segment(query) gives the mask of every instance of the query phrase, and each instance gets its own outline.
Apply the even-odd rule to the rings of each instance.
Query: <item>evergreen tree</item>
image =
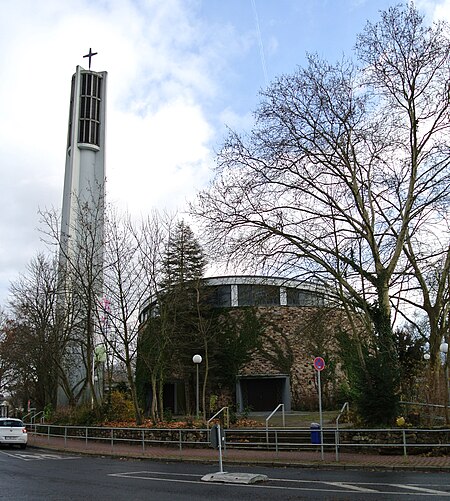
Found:
[[[184,221],[180,221],[177,225],[174,232],[169,238],[166,254],[163,279],[161,283],[162,289],[181,288],[188,286],[202,278],[206,264],[206,260],[201,247],[196,239],[194,234],[190,228]]]
[[[159,299],[160,314],[164,318],[165,324],[169,330],[174,352],[178,353],[180,361],[188,358],[190,352],[201,348],[198,338],[198,327],[199,305],[201,282],[206,262],[203,252],[191,229],[184,221],[180,221],[177,225],[174,232],[169,238],[164,261],[163,276],[160,286],[161,293]]]
[[[208,367],[207,354],[207,340],[205,332],[205,324],[203,316],[203,308],[200,302],[201,292],[201,282],[206,264],[206,260],[202,249],[191,229],[184,221],[180,221],[169,238],[165,255],[160,291],[158,299],[159,307],[159,322],[162,338],[166,340],[164,344],[167,353],[164,359],[171,375],[183,380],[185,384],[186,411],[190,411],[192,407],[192,389],[194,369],[191,356],[199,352],[203,357],[204,389],[202,393],[205,394]],[[159,408],[163,410],[162,394],[164,373],[160,372],[159,385]]]
[[[151,374],[153,400],[152,405],[152,417],[161,418],[164,407],[163,394],[164,383],[168,377],[184,380],[185,386],[186,412],[192,410],[193,403],[192,395],[193,375],[194,369],[191,356],[199,352],[203,358],[204,389],[206,388],[207,374],[207,340],[205,334],[205,325],[200,297],[201,281],[206,264],[206,260],[203,251],[192,230],[184,221],[179,221],[168,240],[163,262],[162,277],[156,299],[158,314],[149,321],[144,333],[148,338],[146,355],[141,354],[142,360],[148,359],[146,365]],[[146,344],[141,339],[141,348]]]

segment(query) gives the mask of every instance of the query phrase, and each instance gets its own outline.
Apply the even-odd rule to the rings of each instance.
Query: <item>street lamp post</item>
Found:
[[[429,420],[430,412],[430,408],[429,406],[430,402],[429,391],[427,391],[426,394],[426,412]],[[424,353],[423,357],[426,362],[429,362],[431,358],[431,357],[430,353],[426,352],[427,353]],[[429,366],[427,371],[426,378],[426,383],[428,384],[430,381],[430,377]]]
[[[445,399],[445,414],[446,424],[450,423],[449,422],[448,408],[449,404],[449,390],[448,367],[448,350],[449,346],[445,341],[441,343],[440,348],[439,348],[441,353],[444,354],[444,363],[445,385],[445,390],[446,394]]]
[[[193,356],[192,360],[195,365],[196,365],[196,418],[199,419],[199,365],[202,361],[202,357],[198,354],[197,354]]]
[[[106,349],[104,345],[100,344],[95,346],[92,356],[92,375],[91,373],[92,381],[91,409],[95,408],[94,407],[94,396],[96,383],[99,379],[95,371],[97,363],[104,363],[106,360]]]

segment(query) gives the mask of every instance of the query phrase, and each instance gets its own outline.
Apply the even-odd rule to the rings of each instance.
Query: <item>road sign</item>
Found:
[[[316,357],[314,360],[314,368],[318,371],[322,371],[325,367],[325,362],[323,358],[321,357]]]
[[[212,447],[216,449],[219,449],[219,444],[220,446],[223,441],[223,432],[220,426],[220,425],[215,424],[211,429],[210,436],[210,442]]]

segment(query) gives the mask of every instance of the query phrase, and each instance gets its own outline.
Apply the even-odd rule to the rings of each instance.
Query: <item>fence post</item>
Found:
[[[65,425],[64,430],[64,447],[67,448],[67,428]]]
[[[181,453],[182,450],[182,431],[183,430],[179,429],[179,449]]]
[[[85,431],[85,438],[86,446],[87,448],[88,440],[88,429],[86,426]]]
[[[404,429],[402,431],[403,444],[404,454],[405,458],[407,456],[407,452],[406,437],[406,433]]]
[[[335,448],[336,462],[339,462],[339,431],[337,428],[335,431]]]
[[[114,448],[114,430],[115,429],[111,428],[111,449],[113,452]]]
[[[145,430],[142,430],[142,449],[144,453],[145,451]]]
[[[275,445],[276,455],[278,458],[278,433],[276,429],[275,430]]]

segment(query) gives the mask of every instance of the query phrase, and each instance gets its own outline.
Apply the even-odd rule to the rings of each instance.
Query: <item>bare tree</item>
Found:
[[[17,326],[22,326],[22,334],[16,341],[16,347],[22,346],[19,352],[34,373],[34,404],[41,409],[50,403],[54,408],[56,405],[58,376],[60,372],[60,360],[65,347],[66,339],[64,331],[58,324],[56,291],[58,280],[58,272],[57,259],[39,254],[28,265],[27,272],[11,284],[10,291],[11,296],[10,305]]]
[[[23,407],[32,393],[34,397],[34,385],[32,384],[34,376],[34,369],[32,365],[27,362],[27,358],[21,350],[16,341],[22,333],[13,319],[8,317],[4,311],[0,309],[0,393],[9,395],[10,399],[16,408]]]
[[[436,210],[444,211],[448,202],[448,112],[449,39],[446,25],[440,24],[427,29],[414,6],[389,8],[375,26],[369,23],[358,40],[357,51],[362,68],[345,59],[333,65],[309,55],[307,67],[277,80],[262,94],[263,100],[256,114],[257,122],[251,134],[243,138],[232,132],[218,157],[217,176],[210,190],[202,192],[192,211],[203,221],[212,251],[219,256],[224,250],[237,261],[252,258],[258,266],[275,269],[279,272],[320,280],[351,310],[364,312],[372,332],[372,354],[377,354],[384,381],[391,379],[390,398],[385,414],[389,419],[395,415],[396,358],[391,317],[391,291],[403,269],[403,251],[413,235],[432,223]]]
[[[91,203],[78,199],[75,206],[76,217],[70,228],[60,228],[58,212],[54,210],[41,211],[44,237],[49,244],[57,247],[59,255],[58,286],[57,290],[58,302],[58,310],[61,317],[60,324],[65,323],[65,328],[70,332],[63,358],[64,370],[60,382],[60,388],[64,393],[69,404],[74,405],[81,400],[88,402],[90,397],[94,409],[99,409],[99,401],[94,382],[93,371],[95,351],[99,333],[99,301],[102,296],[103,281],[104,227],[104,200],[93,200]]]
[[[150,288],[145,276],[145,268],[140,251],[141,245],[141,236],[133,226],[129,216],[120,217],[114,213],[109,214],[107,226],[108,240],[105,247],[105,271],[104,290],[107,301],[103,303],[103,316],[107,322],[102,322],[104,338],[109,348],[126,369],[127,379],[133,402],[137,424],[141,424],[142,418],[136,391],[134,368],[137,350],[137,342],[139,322],[138,314],[140,305],[150,295]]]
[[[447,238],[442,233],[437,241],[442,240],[440,244],[434,242],[432,247],[416,240],[406,242],[405,253],[410,264],[410,273],[406,274],[402,283],[402,287],[394,294],[394,298],[408,307],[399,310],[401,317],[414,327],[423,340],[429,343],[430,359],[431,368],[437,377],[439,372],[440,358],[440,345],[443,340],[448,340],[450,304],[450,250],[442,247],[448,246]],[[422,317],[416,314],[421,311],[425,313],[427,320],[426,324],[420,321]]]
[[[430,326],[430,345],[432,360],[435,364],[443,333],[446,329],[448,285],[450,258],[449,248],[450,238],[448,211],[450,187],[449,166],[450,102],[449,98],[450,46],[450,34],[448,25],[440,22],[431,27],[425,26],[422,17],[411,4],[405,8],[396,7],[382,13],[381,22],[373,24],[368,23],[363,33],[358,37],[357,52],[365,67],[364,72],[365,83],[371,87],[378,101],[382,103],[386,111],[383,116],[394,114],[399,143],[396,154],[395,166],[396,192],[391,194],[394,203],[405,223],[404,251],[411,267],[414,285],[403,292],[403,299],[426,312]],[[392,234],[403,237],[392,224]]]
[[[146,374],[150,374],[150,381],[152,398],[151,403],[151,416],[154,421],[159,421],[163,419],[164,404],[163,399],[163,390],[165,382],[171,367],[171,360],[173,352],[173,339],[171,335],[171,319],[163,306],[161,309],[161,286],[164,259],[167,240],[175,221],[175,215],[153,212],[142,224],[139,230],[141,237],[139,244],[140,259],[144,267],[144,272],[141,278],[148,284],[149,295],[147,301],[148,310],[153,317],[143,320],[144,326],[140,335],[140,340],[137,376],[142,384]]]

